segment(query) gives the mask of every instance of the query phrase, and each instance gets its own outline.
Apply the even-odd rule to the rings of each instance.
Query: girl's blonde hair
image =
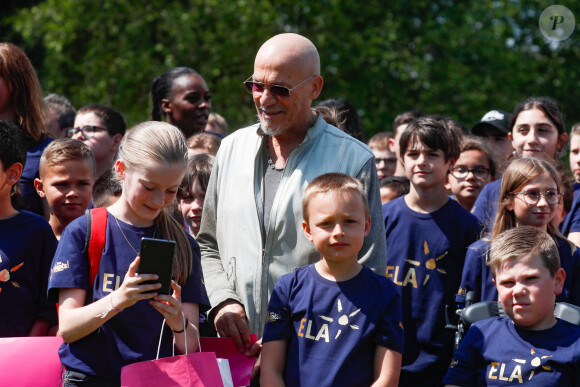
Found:
[[[10,43],[0,43],[0,78],[3,78],[7,85],[9,92],[9,99],[15,118],[15,122],[23,132],[27,138],[31,139],[36,142],[43,140],[46,136],[46,132],[43,120],[44,103],[42,95],[42,90],[35,71],[29,59],[24,52],[14,45]]]
[[[527,183],[545,173],[549,174],[555,182],[559,192],[563,192],[563,183],[560,175],[555,166],[548,161],[541,159],[526,157],[521,157],[513,160],[506,169],[503,175],[500,191],[499,203],[497,213],[493,227],[491,237],[493,238],[505,231],[516,227],[516,220],[514,212],[506,208],[509,204],[513,203],[514,197],[512,193],[519,190]],[[554,237],[566,239],[560,232],[557,227],[550,222],[547,227],[548,233]]]
[[[186,139],[180,130],[174,126],[164,122],[148,121],[135,126],[124,136],[119,149],[119,157],[124,163],[126,170],[133,170],[159,164],[182,164],[184,173],[186,171],[188,159]],[[193,254],[190,244],[183,227],[163,209],[155,219],[154,224],[160,232],[163,239],[172,240],[177,243],[173,268],[174,277],[179,284],[183,285],[191,273]]]

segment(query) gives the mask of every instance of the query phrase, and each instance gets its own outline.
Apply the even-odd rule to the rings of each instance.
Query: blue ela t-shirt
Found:
[[[113,216],[107,213],[106,239],[98,272],[93,287],[89,289],[89,267],[87,254],[84,249],[87,232],[87,219],[85,214],[69,224],[62,234],[52,265],[49,282],[49,299],[58,301],[58,290],[62,288],[78,288],[87,290],[86,305],[106,296],[120,286],[131,262],[135,259],[136,255],[131,246],[139,252],[141,237],[154,237],[155,226],[139,228],[118,220],[118,225]],[[64,366],[89,374],[119,381],[121,366],[155,358],[163,319],[162,315],[151,306],[147,300],[142,300],[124,310],[106,322],[98,329],[87,336],[70,344],[64,343],[59,350],[61,361]],[[201,268],[199,247],[194,239],[188,236],[193,252],[192,274],[182,288],[181,294],[182,302],[198,303],[201,311],[207,310],[210,304],[205,289]],[[172,334],[169,328],[165,328],[160,357],[172,356]]]
[[[491,270],[487,263],[489,252],[490,242],[486,240],[479,240],[472,244],[469,248],[467,252],[459,293],[456,299],[459,304],[464,303],[466,293],[470,291],[474,292],[473,302],[486,301],[498,301],[498,293],[492,277]],[[557,244],[560,258],[560,264],[566,274],[564,285],[562,293],[556,296],[556,302],[566,302],[580,306],[580,253],[577,248],[573,248],[568,241],[557,238],[553,238]]]
[[[0,337],[8,337],[27,336],[36,318],[43,318],[56,325],[57,319],[55,304],[47,302],[46,291],[50,267],[57,245],[57,241],[51,228],[47,221],[42,217],[27,211],[22,211],[8,219],[0,220],[0,311]]]
[[[539,331],[527,330],[516,327],[508,317],[493,317],[474,323],[470,328],[455,354],[443,382],[447,384],[463,386],[507,386],[520,385],[544,387],[580,386],[580,327],[559,319],[552,328]]]
[[[293,272],[282,276],[275,285],[269,302],[268,313],[264,329],[263,341],[287,340],[287,346],[284,379],[287,386],[370,386],[374,379],[374,359],[377,344],[399,352],[403,350],[403,331],[401,321],[401,302],[394,285],[385,278],[374,273],[365,267],[353,278],[346,281],[336,282],[323,278],[312,264],[297,269]]]
[[[403,307],[403,323],[405,330],[405,340],[400,385],[439,386],[451,359],[454,346],[454,331],[445,328],[445,315],[447,306],[449,316],[454,315],[455,307],[454,297],[459,288],[466,251],[468,246],[479,238],[480,227],[476,218],[460,206],[457,202],[450,200],[438,210],[431,213],[421,213],[411,210],[404,201],[404,196],[383,205],[383,212],[387,243],[387,269],[386,276],[395,283],[400,294]]]

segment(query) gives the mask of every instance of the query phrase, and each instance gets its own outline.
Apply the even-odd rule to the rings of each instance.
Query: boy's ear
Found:
[[[563,289],[566,274],[564,270],[565,269],[559,268],[557,272],[555,273],[554,278],[555,281],[554,294],[557,295],[561,294]]]
[[[7,183],[11,186],[15,185],[21,177],[23,169],[23,165],[22,164],[17,162],[17,163],[12,164],[10,167],[6,168],[5,173],[7,181]]]
[[[365,238],[369,233],[371,229],[371,219],[370,215],[366,218],[365,223],[365,227],[364,234]]]
[[[312,237],[310,228],[308,222],[304,221],[302,223],[303,231],[306,237],[309,241],[313,242],[313,237]]]
[[[393,138],[389,138],[388,141],[389,150],[393,153],[395,153],[395,139]]]
[[[42,180],[38,178],[37,177],[34,181],[34,185],[37,192],[40,197],[41,198],[45,198],[46,196],[43,185]]]
[[[119,149],[121,140],[122,140],[123,136],[124,135],[118,134],[116,134],[112,137],[113,141],[113,148],[112,146],[113,153],[115,153],[116,154]]]
[[[115,171],[117,175],[117,176],[120,180],[124,180],[125,176],[125,167],[123,161],[120,159],[118,159],[115,164]]]

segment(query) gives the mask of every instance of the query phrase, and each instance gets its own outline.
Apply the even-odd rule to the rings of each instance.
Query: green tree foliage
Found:
[[[530,95],[549,95],[561,102],[570,124],[580,120],[577,98],[578,61],[580,54],[575,33],[567,40],[556,45],[545,39],[538,29],[539,14],[551,3],[534,0],[481,0],[477,1],[427,0],[402,1],[306,0],[255,1],[251,0],[149,0],[145,2],[122,0],[46,0],[15,14],[10,20],[14,29],[21,35],[26,49],[45,47],[38,69],[45,92],[56,92],[68,96],[76,106],[97,102],[111,105],[125,113],[130,124],[148,119],[151,107],[149,85],[153,78],[174,66],[192,66],[204,76],[214,96],[214,110],[224,115],[233,129],[255,121],[255,109],[241,82],[251,74],[255,54],[260,45],[271,36],[283,32],[297,32],[310,38],[320,50],[325,85],[321,99],[338,97],[349,100],[361,113],[367,135],[390,129],[393,118],[404,110],[419,109],[429,113],[447,114],[471,127],[487,111],[493,108],[512,110],[518,102]],[[567,5],[580,21],[580,8]]]

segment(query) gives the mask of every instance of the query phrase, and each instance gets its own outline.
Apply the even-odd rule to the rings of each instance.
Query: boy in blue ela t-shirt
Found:
[[[27,211],[18,211],[12,206],[11,199],[12,189],[19,179],[26,161],[26,141],[22,132],[15,124],[5,120],[0,120],[0,311],[0,337],[33,336],[42,336],[47,334],[49,327],[57,323],[55,303],[47,303],[46,291],[50,267],[57,243],[49,223],[40,216]]]
[[[359,181],[345,174],[329,173],[314,179],[306,189],[303,200],[303,227],[305,236],[312,242],[322,258],[318,263],[298,268],[295,272],[282,276],[276,284],[271,296],[264,330],[260,384],[270,386],[389,386],[396,386],[399,377],[403,344],[403,328],[401,322],[401,303],[394,285],[387,279],[362,266],[357,258],[365,237],[370,229],[370,218],[366,196]]]
[[[501,233],[492,240],[489,263],[498,293],[498,297],[508,317],[493,317],[474,323],[470,328],[455,354],[444,380],[446,384],[456,386],[508,386],[519,385],[548,387],[555,386],[580,386],[580,327],[554,317],[555,298],[562,290],[566,274],[559,264],[558,247],[551,236],[537,227],[521,226]]]
[[[445,328],[445,314],[453,315],[455,308],[454,295],[459,287],[467,247],[478,239],[480,228],[477,219],[453,200],[449,199],[445,186],[448,173],[459,154],[460,144],[460,135],[451,129],[439,117],[422,117],[410,123],[400,137],[400,151],[411,186],[408,194],[383,205],[383,211],[387,242],[387,276],[396,284],[402,300],[405,337],[400,386],[439,386],[453,354],[454,332]]]

